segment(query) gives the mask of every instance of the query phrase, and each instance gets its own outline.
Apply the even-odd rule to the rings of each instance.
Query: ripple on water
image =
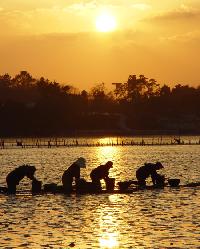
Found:
[[[177,189],[167,188],[163,190],[141,191],[132,194],[100,195],[71,196],[55,195],[31,195],[27,192],[13,196],[0,195],[0,248],[51,248],[68,249],[71,242],[75,242],[75,248],[79,249],[98,248],[134,248],[139,249],[154,248],[199,248],[200,229],[200,188]],[[108,160],[114,160],[114,167],[111,171],[111,176],[116,178],[116,181],[135,178],[134,173],[137,167],[145,162],[160,160],[165,166],[164,172],[167,176],[180,178],[182,183],[186,183],[190,181],[200,181],[200,170],[199,166],[200,156],[198,146],[181,146],[155,147],[110,147],[108,151],[105,147],[73,148],[33,149],[14,149],[1,151],[1,157],[2,167],[0,179],[1,185],[5,185],[5,177],[10,170],[19,165],[28,162],[37,165],[37,177],[43,181],[60,183],[63,170],[67,167],[79,156],[85,156],[88,161],[87,169],[81,171],[82,175],[88,180],[91,169]],[[25,179],[20,185],[20,190],[30,187],[30,183]]]

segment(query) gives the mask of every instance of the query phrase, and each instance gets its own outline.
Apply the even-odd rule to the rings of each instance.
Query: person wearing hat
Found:
[[[75,178],[76,183],[80,178],[80,168],[86,168],[86,162],[85,158],[81,157],[80,157],[66,170],[64,172],[62,176],[62,182],[64,190],[64,192],[68,193],[72,191],[73,190],[72,185],[74,178]]]
[[[114,167],[113,166],[113,162],[112,161],[108,161],[105,165],[101,165],[91,171],[90,176],[92,180],[92,182],[94,186],[97,190],[101,190],[102,189],[100,180],[102,180],[102,179],[106,182],[109,178],[109,172],[110,168]]]
[[[8,193],[13,194],[17,193],[16,192],[16,186],[20,184],[19,183],[25,176],[33,181],[36,181],[34,174],[36,170],[35,166],[25,165],[23,165],[16,168],[7,175],[6,180],[8,189]]]
[[[157,163],[146,163],[138,169],[136,171],[136,177],[138,181],[138,185],[141,186],[146,186],[146,179],[150,176],[151,176],[153,184],[154,185],[156,185],[158,180],[160,179],[160,175],[157,172],[157,170],[164,168],[162,164],[159,162],[155,162]]]

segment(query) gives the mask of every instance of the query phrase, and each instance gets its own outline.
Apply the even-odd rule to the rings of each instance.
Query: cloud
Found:
[[[91,29],[92,23],[91,16],[86,12],[81,15],[76,15],[78,11],[70,11],[70,8],[66,7],[56,7],[54,6],[50,8],[38,8],[30,10],[9,10],[3,9],[1,10],[0,21],[1,36],[5,34],[5,35],[22,34],[36,34],[47,33],[62,32],[60,33],[66,32],[70,32],[74,31],[75,32],[86,31]]]
[[[191,43],[191,42],[199,44],[200,40],[200,30],[195,30],[197,31],[188,32],[176,35],[166,37],[162,37],[161,40],[161,41],[168,42],[176,42],[187,43]]]
[[[136,27],[138,20],[149,12],[145,10],[151,9],[150,5],[143,3],[134,3],[131,1],[124,1],[120,0],[116,1],[99,1],[95,0],[83,1],[71,1],[73,0],[66,1],[62,0],[56,1],[50,0],[49,5],[47,0],[44,0],[34,5],[32,1],[30,0],[32,8],[23,0],[23,4],[19,6],[15,5],[9,8],[2,7],[0,18],[1,37],[4,34],[34,34],[66,32],[82,32],[95,31],[95,20],[100,11],[105,9],[112,13],[116,18],[118,25],[118,29],[128,29],[131,27]],[[9,0],[9,1],[11,5],[11,0]]]
[[[154,15],[154,16],[147,19],[146,20],[150,21],[159,22],[172,21],[170,22],[177,21],[184,21],[200,19],[200,9],[198,8],[194,8],[189,6],[183,5],[181,5],[180,8],[171,11],[165,12],[164,12],[158,15]]]
[[[97,4],[96,1],[90,1],[92,2],[82,3],[84,2],[78,3],[73,3],[73,4],[68,6],[66,9],[68,9],[76,11],[80,11],[88,9],[93,9],[97,8]]]
[[[152,8],[151,5],[144,3],[135,3],[137,4],[133,4],[132,3],[131,8],[144,11],[144,10],[148,10]]]

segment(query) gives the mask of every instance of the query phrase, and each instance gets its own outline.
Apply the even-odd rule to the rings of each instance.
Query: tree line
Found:
[[[107,91],[103,83],[96,85],[89,91],[84,90],[80,92],[71,85],[63,85],[57,82],[48,80],[43,77],[36,79],[26,71],[22,71],[12,78],[9,74],[0,75],[0,137],[13,136],[62,136],[75,133],[77,131],[84,130],[91,131],[102,130],[111,132],[119,130],[126,132],[133,130],[152,130],[156,131],[169,130],[178,130],[184,133],[200,133],[200,86],[194,87],[187,85],[178,84],[171,88],[167,85],[161,85],[154,79],[149,79],[142,75],[130,75],[125,83],[116,83],[116,88],[112,91]]]

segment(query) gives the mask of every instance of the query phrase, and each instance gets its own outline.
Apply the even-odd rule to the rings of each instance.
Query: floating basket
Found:
[[[180,179],[168,179],[168,182],[171,187],[175,187],[179,186],[180,182]]]

